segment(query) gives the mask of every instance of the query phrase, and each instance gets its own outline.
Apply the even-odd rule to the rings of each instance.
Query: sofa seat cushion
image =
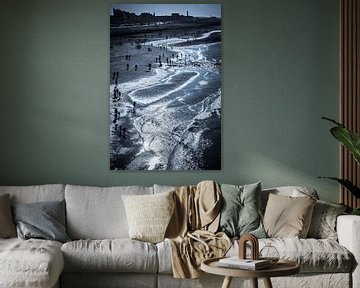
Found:
[[[61,251],[61,243],[54,241],[35,239],[24,240],[16,238],[9,239],[0,239],[0,287],[29,287],[46,288],[54,286],[63,270],[64,264],[64,260]]]
[[[68,242],[63,245],[61,249],[63,253],[65,262],[65,272],[122,272],[145,273],[156,273],[158,268],[156,245],[150,243],[124,238],[121,239],[87,240],[80,240]]]
[[[302,273],[323,273],[332,272],[336,273],[345,272],[350,272],[355,262],[352,254],[344,247],[334,240],[326,239],[314,239],[310,238],[306,239],[290,238],[269,238],[265,239],[259,239],[259,248],[260,250],[266,245],[274,246],[277,250],[279,252],[280,258],[294,261],[300,265]],[[159,264],[159,273],[166,274],[172,273],[171,258],[171,249],[166,240],[157,244]],[[227,254],[227,256],[233,256],[238,255],[238,243],[236,240]]]
[[[266,245],[275,247],[278,252],[281,259],[285,259],[293,261],[300,265],[302,273],[321,273],[334,272],[338,273],[343,272],[350,272],[355,262],[352,254],[343,246],[342,246],[336,241],[328,239],[318,239],[308,238],[304,239],[294,238],[269,238],[265,239],[259,239],[259,251]],[[228,253],[228,256],[236,255],[238,248],[237,241]]]

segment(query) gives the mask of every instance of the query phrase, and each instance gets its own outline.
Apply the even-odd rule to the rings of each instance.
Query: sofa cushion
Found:
[[[44,201],[59,201],[64,200],[65,185],[61,184],[48,184],[44,185],[24,186],[0,186],[0,195],[6,194],[10,194],[11,204],[22,203],[28,203]]]
[[[175,205],[175,201],[173,195],[173,191],[152,195],[124,195],[123,197],[129,228],[129,238],[154,243],[163,241],[166,230],[174,211]]]
[[[345,205],[341,205],[318,200],[315,205],[313,213],[310,228],[307,237],[311,238],[322,239],[326,239],[326,238],[330,239],[337,240],[336,223],[337,217],[345,212],[347,208]]]
[[[163,241],[156,244],[157,250],[158,262],[159,266],[158,271],[161,274],[172,274],[172,265],[171,254],[172,252],[171,247],[169,241]]]
[[[285,259],[293,261],[300,265],[302,273],[331,273],[350,272],[355,263],[353,255],[343,246],[334,240],[326,239],[315,239],[309,238],[305,239],[297,238],[266,238],[262,239],[259,239],[259,250],[266,246],[271,246],[275,247],[281,259]],[[230,250],[228,251],[227,256],[235,256],[238,252],[238,242],[234,242],[234,243]],[[250,249],[246,251],[250,257]],[[272,257],[277,255],[268,255]]]
[[[282,238],[284,239],[276,238],[270,239],[263,239],[263,246],[267,245],[275,247],[280,254],[280,258],[294,261],[301,265],[301,271],[316,272],[350,272],[354,263],[353,255],[343,246],[341,246],[337,241],[326,239],[310,239]]]
[[[259,238],[265,238],[266,234],[261,221],[260,212],[260,204],[261,182],[241,186],[224,184],[221,185],[222,199],[222,204],[219,231],[225,232],[230,237],[239,237],[244,234],[250,233]]]
[[[0,287],[27,287],[46,288],[54,286],[63,270],[64,264],[63,256],[61,252],[61,243],[54,241],[36,239],[24,240],[16,238],[10,239],[0,239]]]
[[[28,204],[20,203],[14,205],[13,208],[14,220],[16,224],[17,232],[18,236],[23,239],[37,238],[41,239],[54,240],[61,242],[65,242],[70,240],[66,233],[65,222],[65,200],[60,201],[49,201],[29,203]]]
[[[292,197],[270,194],[269,199],[267,204],[263,221],[264,227],[269,237],[281,237],[285,238],[292,237],[298,237],[305,238],[309,229],[313,210],[316,200],[308,196],[306,197]]]
[[[156,245],[149,243],[135,240],[125,239],[106,239],[102,240],[81,240],[68,242],[63,245],[61,249],[63,253],[65,261],[65,272],[120,272],[145,273],[156,273],[158,267],[157,262],[157,256]]]
[[[122,199],[122,195],[140,195],[153,193],[153,187],[133,186],[105,187],[104,188],[88,186],[67,185],[65,189],[67,224],[67,230],[68,236],[72,239],[105,239],[128,238],[128,227],[125,210]]]
[[[259,240],[259,251],[266,245],[275,247],[279,254],[280,258],[294,261],[300,265],[302,273],[347,273],[351,271],[355,262],[352,254],[344,247],[334,240],[326,239],[319,239],[279,238],[264,238]],[[172,274],[171,255],[171,249],[168,241],[164,241],[157,244],[159,267],[159,273],[164,274]],[[226,256],[233,256],[238,255],[239,248],[238,241],[234,241]],[[250,246],[246,253],[250,258]]]
[[[16,231],[12,216],[11,209],[10,198],[8,194],[5,194],[0,196],[0,238],[9,238],[16,237]]]

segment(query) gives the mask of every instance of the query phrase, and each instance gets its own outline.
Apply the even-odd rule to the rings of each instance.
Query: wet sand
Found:
[[[171,31],[161,35],[139,35],[129,37],[117,38],[111,41],[110,118],[110,150],[111,154],[110,165],[112,170],[124,169],[135,170],[216,170],[221,169],[221,60],[219,37],[220,31],[213,32],[208,26],[207,30],[191,32],[187,31],[187,35],[175,35],[178,37],[170,37]],[[199,37],[189,40],[188,35],[195,33]],[[140,44],[138,42],[146,36],[148,40]]]

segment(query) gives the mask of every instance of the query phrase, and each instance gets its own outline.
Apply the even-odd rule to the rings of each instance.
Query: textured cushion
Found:
[[[259,238],[266,237],[266,234],[263,227],[259,211],[260,205],[261,182],[258,183],[240,186],[221,184],[221,190],[223,199],[220,219],[219,231],[223,231],[230,237],[238,237],[249,232]]]
[[[7,194],[0,196],[0,238],[9,238],[16,237],[16,231],[11,212],[10,196]]]
[[[63,269],[64,265],[63,256],[61,252],[61,243],[54,241],[36,239],[24,240],[16,238],[10,239],[0,239],[0,287],[12,287],[16,288],[31,287],[37,288],[42,287],[53,287],[57,281]]]
[[[125,210],[122,199],[122,195],[126,195],[131,194],[135,195],[148,194],[153,194],[153,187],[133,186],[103,187],[104,188],[88,186],[67,185],[65,189],[67,224],[67,231],[69,236],[73,239],[103,239],[128,238],[128,228]]]
[[[269,237],[281,237],[285,238],[290,237],[296,237],[305,238],[309,230],[312,213],[316,200],[308,196],[304,197],[295,197],[281,196],[273,194],[270,194],[266,208],[263,222],[266,232]]]
[[[37,238],[65,242],[71,239],[66,235],[65,226],[65,205],[64,201],[50,201],[48,202],[37,202],[26,204],[15,204],[13,207],[14,220],[16,224],[18,237],[24,239]]]
[[[339,215],[344,213],[347,208],[343,205],[336,204],[318,200],[314,207],[310,228],[307,237],[319,239],[326,239],[326,238],[330,239],[337,240],[336,224],[336,220]]]
[[[173,196],[173,191],[152,195],[127,195],[123,196],[129,228],[129,238],[156,243],[163,240],[168,225],[174,211],[175,203]]]
[[[88,240],[81,240],[68,242],[63,245],[61,249],[63,253],[65,261],[65,272],[120,272],[143,273],[155,273],[158,267],[157,262],[157,256],[156,246],[153,244],[124,238],[120,239]]]

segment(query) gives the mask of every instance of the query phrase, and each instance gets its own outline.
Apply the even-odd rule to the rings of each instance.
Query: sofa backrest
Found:
[[[61,184],[48,184],[44,185],[24,186],[0,186],[0,195],[10,194],[11,198],[11,204],[23,203],[27,203],[47,201],[59,201],[64,200],[65,196],[65,185]]]
[[[66,209],[67,221],[67,233],[71,239],[105,239],[128,238],[128,227],[125,209],[122,198],[123,195],[136,195],[153,194],[153,187],[135,186],[99,187],[71,185],[66,185],[65,190]]]
[[[176,186],[172,186],[162,185],[154,184],[153,189],[154,187],[154,194],[156,194],[168,192],[174,190],[175,190]]]

